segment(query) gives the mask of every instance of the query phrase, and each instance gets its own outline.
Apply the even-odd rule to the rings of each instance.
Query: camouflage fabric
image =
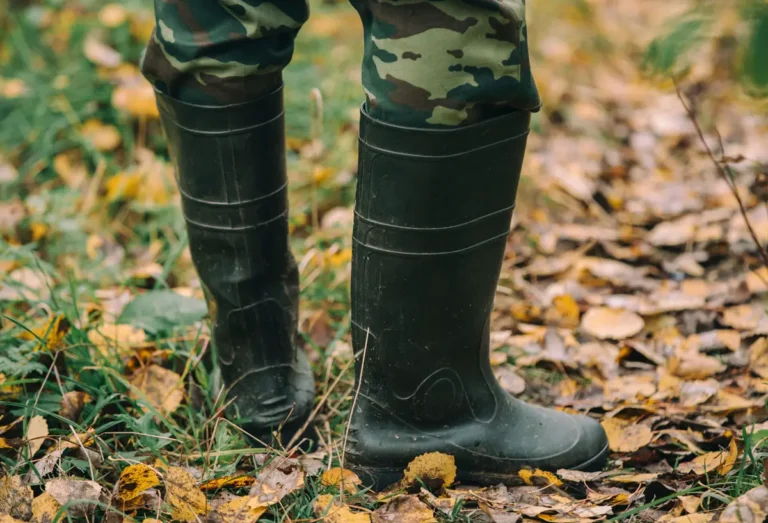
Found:
[[[362,77],[369,112],[374,118],[402,125],[422,127],[452,127],[474,122],[510,109],[537,110],[540,102],[529,64],[524,0],[350,0],[361,17],[364,29],[364,53]],[[143,72],[154,85],[171,96],[190,103],[221,104],[241,103],[268,92],[280,83],[280,71],[291,61],[294,39],[309,13],[305,0],[155,0],[157,26],[142,63]]]

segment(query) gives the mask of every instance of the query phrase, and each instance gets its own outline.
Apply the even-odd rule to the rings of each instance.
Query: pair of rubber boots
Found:
[[[421,454],[437,451],[455,456],[459,481],[475,484],[514,483],[520,468],[593,470],[603,467],[608,451],[605,433],[595,420],[525,404],[503,391],[494,377],[489,360],[489,320],[511,220],[530,121],[528,112],[515,112],[461,128],[446,130],[404,128],[373,120],[361,110],[351,289],[353,350],[357,353],[356,378],[360,388],[346,449],[347,465],[367,483],[378,489],[398,480],[407,464]],[[304,425],[314,406],[313,376],[304,353],[296,348],[299,282],[297,267],[289,248],[282,88],[247,104],[218,107],[188,105],[160,94],[157,101],[176,166],[192,256],[207,297],[219,367],[246,431],[269,444],[278,429],[283,443]]]

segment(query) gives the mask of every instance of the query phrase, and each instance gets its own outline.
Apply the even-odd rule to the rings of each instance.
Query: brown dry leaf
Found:
[[[701,497],[693,495],[687,495],[685,496],[681,496],[678,498],[685,511],[691,514],[696,513],[701,503]]]
[[[656,378],[656,374],[630,374],[630,375],[613,378],[605,383],[604,387],[605,391],[604,393],[606,400],[616,402],[622,401],[633,403],[653,396],[657,392]]]
[[[56,478],[46,482],[45,487],[45,492],[51,496],[61,506],[76,500],[81,503],[70,504],[68,510],[76,514],[86,514],[91,512],[95,507],[94,502],[100,499],[102,492],[102,487],[97,483],[93,481],[73,478]]]
[[[85,39],[83,47],[83,51],[86,58],[93,63],[100,66],[110,68],[114,68],[118,66],[122,63],[122,56],[115,50],[100,40],[98,32],[92,31]]]
[[[31,523],[53,523],[57,513],[61,508],[61,506],[49,493],[45,492],[33,499],[31,507],[32,515]]]
[[[743,304],[725,309],[722,314],[722,318],[721,322],[726,325],[735,329],[742,330],[752,330],[758,327],[760,320],[765,317],[765,312],[762,308],[748,304]]]
[[[362,484],[361,480],[353,471],[336,467],[334,467],[324,472],[321,477],[321,483],[326,486],[339,486],[343,485],[344,490],[353,494],[357,492],[357,486]]]
[[[726,365],[716,358],[699,353],[697,350],[692,350],[684,347],[668,360],[667,368],[671,374],[687,380],[703,380],[711,377],[726,370]]]
[[[131,386],[130,397],[147,401],[150,405],[163,414],[173,413],[181,404],[184,398],[183,382],[180,375],[175,372],[157,365],[153,364],[141,368],[131,377],[130,382]]]
[[[768,338],[759,338],[748,348],[749,360],[749,367],[752,372],[765,379],[768,379]]]
[[[313,505],[313,510],[315,515],[322,521],[329,523],[371,523],[371,518],[369,514],[358,512],[353,512],[347,505],[343,505],[330,494],[318,496]]]
[[[21,476],[4,476],[0,478],[0,514],[7,514],[15,518],[27,520],[31,517],[32,512],[33,492],[31,488],[23,484]]]
[[[42,416],[38,415],[31,418],[27,426],[26,434],[25,438],[28,444],[28,458],[32,458],[38,452],[49,433],[48,429],[48,425],[45,419]]]
[[[493,508],[486,504],[481,502],[478,505],[483,512],[488,516],[493,523],[518,523],[521,519],[522,515],[512,512],[507,512]]]
[[[122,141],[120,133],[115,126],[106,124],[96,119],[88,119],[81,128],[80,132],[84,139],[92,144],[94,148],[100,151],[112,151],[118,147]]]
[[[17,301],[30,301],[47,300],[50,296],[50,282],[46,276],[42,271],[33,269],[28,267],[22,267],[12,271],[4,280],[0,289],[0,300]]]
[[[371,514],[372,523],[437,523],[432,510],[414,495],[396,497],[375,511]]]
[[[525,390],[526,386],[525,380],[521,377],[511,368],[505,365],[506,366],[501,366],[494,369],[494,375],[503,389],[507,392],[513,395],[521,394]]]
[[[25,331],[20,334],[20,338],[30,340],[39,340],[35,350],[49,350],[53,351],[58,349],[62,346],[63,340],[70,329],[71,325],[64,314],[60,313],[50,317],[44,324],[39,327]]]
[[[260,471],[249,493],[252,500],[248,505],[254,508],[261,506],[267,507],[279,502],[283,497],[304,486],[304,472],[296,462],[281,458],[277,458]]]
[[[752,294],[756,294],[768,292],[768,267],[763,266],[754,271],[751,271],[746,274],[745,281],[748,291]]]
[[[216,508],[213,514],[213,521],[224,523],[255,523],[266,511],[268,507],[264,505],[260,505],[254,506],[254,498],[247,496],[241,496],[230,500]]]
[[[144,464],[132,464],[122,471],[119,481],[118,488],[117,499],[126,502],[135,498],[147,490],[156,486],[160,485],[161,481],[157,473],[150,467]]]
[[[237,476],[230,476],[209,480],[200,485],[200,489],[203,491],[214,490],[219,490],[225,488],[240,488],[250,486],[255,482],[256,478],[252,476],[242,475]]]
[[[518,475],[526,485],[549,486],[551,485],[556,486],[562,486],[562,482],[554,473],[538,469],[531,470],[527,469],[523,469],[518,472]]]
[[[720,388],[720,383],[714,379],[705,380],[687,381],[680,384],[679,393],[680,401],[681,405],[690,407],[698,405],[708,400],[716,394]]]
[[[738,448],[735,439],[731,439],[728,450],[709,452],[697,457],[692,461],[680,464],[677,470],[682,474],[692,473],[700,476],[702,475],[716,473],[723,476],[732,470],[738,457]]]
[[[631,337],[639,333],[644,328],[644,321],[640,316],[632,312],[622,309],[616,309],[605,307],[592,307],[583,315],[581,323],[581,328],[587,333],[600,339],[617,339],[619,340]]]
[[[699,333],[693,336],[697,336],[700,350],[704,351],[717,350],[726,348],[732,351],[737,351],[741,345],[741,335],[737,330],[722,329]]]
[[[635,423],[617,418],[606,418],[601,423],[608,437],[610,449],[616,452],[633,452],[649,444],[653,438],[653,431],[647,425]]]
[[[457,471],[455,463],[455,458],[453,456],[437,452],[420,455],[410,462],[404,472],[403,484],[408,487],[417,486],[419,480],[432,489],[437,490],[444,487],[450,487],[455,480]]]
[[[197,486],[195,481],[191,474],[185,470],[179,467],[169,467],[165,472],[163,479],[166,487],[166,491],[165,502],[169,505],[172,517],[175,520],[186,522],[194,522],[199,520],[198,516],[207,513],[207,502],[204,494]]]
[[[768,489],[764,486],[759,486],[738,497],[729,504],[722,513],[719,519],[719,523],[762,523],[768,516]]]
[[[91,396],[85,392],[77,391],[70,391],[63,395],[59,405],[59,415],[64,418],[74,422],[77,422],[83,409],[86,404],[91,402],[92,400]]]

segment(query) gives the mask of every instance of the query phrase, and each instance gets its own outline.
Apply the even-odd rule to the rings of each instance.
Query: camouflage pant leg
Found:
[[[296,35],[310,13],[306,0],[154,0],[156,26],[141,63],[142,72],[155,87],[175,98],[188,103],[224,105],[249,101],[273,90],[280,82],[280,71],[291,61]]]
[[[507,108],[533,110],[538,109],[539,99],[529,66],[525,24],[525,0],[351,0],[362,19],[365,37],[362,81],[372,116],[396,124],[424,127],[448,127],[475,122]],[[274,88],[280,80],[279,72],[291,61],[294,37],[309,14],[306,0],[155,0],[157,26],[142,63],[142,70],[154,85],[171,96],[190,103],[227,104],[250,100]]]
[[[525,0],[351,0],[363,20],[365,35],[365,51],[362,71],[369,112],[376,118],[402,125],[422,127],[449,127],[475,122],[508,109],[539,110],[540,100],[529,64],[525,15]]]

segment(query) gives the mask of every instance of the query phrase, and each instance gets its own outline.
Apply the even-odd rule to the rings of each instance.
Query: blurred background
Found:
[[[534,117],[514,224],[493,316],[494,366],[506,389],[541,402],[602,414],[644,401],[656,401],[654,416],[696,416],[702,404],[718,419],[692,448],[678,441],[648,440],[654,459],[630,453],[632,466],[687,458],[728,445],[727,429],[762,420],[760,396],[768,367],[750,348],[767,333],[762,295],[768,287],[764,246],[768,238],[768,140],[765,96],[768,91],[768,4],[763,0],[529,0],[528,11],[532,66],[545,106]],[[69,433],[61,419],[71,419],[79,431],[93,431],[115,453],[193,453],[203,447],[223,452],[244,446],[240,433],[229,424],[216,422],[221,405],[210,370],[201,291],[189,255],[172,172],[150,85],[141,76],[136,64],[154,25],[149,1],[0,0],[0,419],[0,437],[22,440],[31,418],[50,411],[50,438]],[[352,352],[349,339],[348,288],[360,86],[361,28],[356,12],[345,2],[313,0],[311,18],[300,33],[293,62],[285,73],[292,240],[302,276],[301,340],[314,363],[321,391],[329,394],[319,419],[326,448],[336,449],[349,409]],[[0,456],[14,474],[30,469],[29,447],[7,444],[12,453]],[[81,457],[65,455],[57,466],[71,474],[93,473]],[[61,417],[61,403],[68,392],[84,401],[75,418]],[[690,356],[691,337],[717,331],[726,333]],[[222,475],[244,464],[231,455],[205,471]],[[624,411],[623,418],[659,429],[646,411]],[[753,465],[746,487],[758,484],[763,462]],[[707,383],[694,394],[681,392],[685,380]],[[95,473],[108,483],[116,465],[107,463]]]

